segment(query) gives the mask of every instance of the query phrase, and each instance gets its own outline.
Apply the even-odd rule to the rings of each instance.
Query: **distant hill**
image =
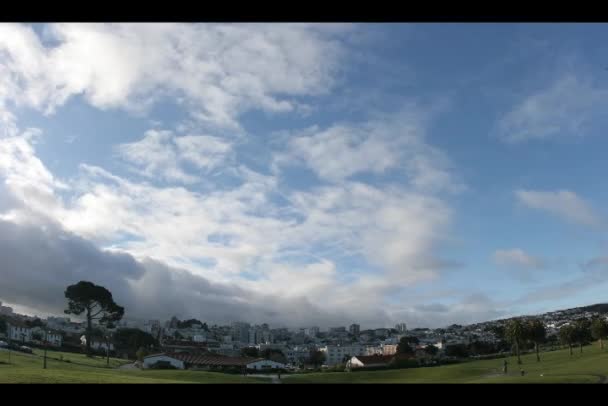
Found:
[[[593,312],[604,313],[608,313],[608,303],[602,303],[598,304],[595,304],[587,306],[572,309],[572,310],[576,310]]]

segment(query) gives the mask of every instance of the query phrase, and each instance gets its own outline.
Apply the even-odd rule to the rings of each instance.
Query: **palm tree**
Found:
[[[543,322],[539,319],[533,319],[527,322],[526,328],[527,338],[534,343],[536,352],[537,362],[540,362],[539,349],[539,344],[545,341],[546,337],[546,330]]]
[[[560,328],[559,333],[559,335],[561,342],[568,345],[570,350],[570,355],[572,356],[573,355],[572,350],[572,343],[576,341],[576,329],[574,325],[570,324],[569,324]]]
[[[604,319],[600,318],[596,318],[591,325],[591,333],[593,338],[599,341],[600,345],[600,349],[604,350],[603,349],[603,339],[608,336],[608,322]]]
[[[505,332],[507,338],[511,343],[515,345],[518,362],[518,364],[521,364],[520,351],[520,344],[525,338],[525,327],[520,319],[511,319],[507,324]]]

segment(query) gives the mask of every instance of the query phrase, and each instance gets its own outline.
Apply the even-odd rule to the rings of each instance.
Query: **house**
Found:
[[[369,356],[355,356],[350,359],[346,364],[346,368],[350,369],[355,368],[366,368],[387,367],[395,357],[392,355],[371,355]]]
[[[336,345],[328,345],[319,349],[325,354],[325,360],[324,364],[329,366],[333,366],[341,363],[350,358],[354,356],[366,354],[366,347],[359,345],[348,345],[344,346]]]
[[[390,344],[385,344],[382,348],[382,354],[385,355],[393,355],[397,353],[397,349],[398,345]]]
[[[287,368],[284,364],[274,361],[259,358],[237,357],[231,357],[212,354],[164,353],[157,354],[146,356],[143,363],[144,368],[149,368],[158,362],[165,362],[179,369],[218,369],[235,368],[259,370],[280,369]]]
[[[32,328],[32,335],[36,334],[37,336],[41,337],[41,343],[47,343],[51,346],[57,347],[61,347],[63,339],[60,331],[49,329],[45,329],[40,327]]]
[[[16,341],[23,343],[30,342],[32,341],[32,329],[26,326],[25,323],[15,319],[12,319],[7,322],[7,337],[9,340]]]

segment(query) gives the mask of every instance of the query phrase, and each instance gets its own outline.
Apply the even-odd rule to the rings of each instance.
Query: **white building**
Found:
[[[156,354],[144,357],[143,363],[143,367],[147,369],[158,362],[167,363],[174,367],[178,369],[185,369],[184,361],[167,355],[163,353],[164,354]]]
[[[344,346],[336,345],[330,345],[319,348],[324,354],[326,358],[324,364],[330,366],[336,365],[344,362],[354,356],[362,356],[366,354],[366,347],[361,345],[355,344],[353,345],[348,345]]]
[[[9,340],[16,341],[23,343],[32,342],[32,329],[17,321],[12,320],[7,323],[7,336]]]
[[[39,327],[34,327],[36,328],[32,328],[32,334],[37,333],[42,338],[41,340],[43,343],[46,342],[51,346],[57,347],[61,347],[62,343],[62,336],[60,332],[52,330]]]
[[[247,369],[263,370],[274,369],[285,369],[286,365],[285,364],[270,360],[262,359],[263,360],[259,360],[248,363],[246,366]]]

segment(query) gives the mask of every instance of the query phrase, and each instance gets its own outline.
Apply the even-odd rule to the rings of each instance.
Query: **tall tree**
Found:
[[[590,341],[591,341],[591,324],[589,320],[585,319],[579,319],[575,324],[575,334],[576,340],[580,347],[580,353],[584,352],[583,351],[583,345]]]
[[[601,318],[596,318],[591,325],[591,332],[593,339],[599,340],[600,350],[604,348],[603,344],[603,340],[608,336],[608,323],[605,319]]]
[[[505,330],[505,335],[508,340],[511,344],[515,346],[518,362],[518,364],[521,364],[520,349],[520,345],[525,338],[526,332],[525,326],[520,319],[511,319],[507,324]]]
[[[543,322],[539,319],[533,319],[527,322],[526,330],[526,335],[528,339],[534,343],[535,347],[537,362],[540,362],[539,345],[546,340],[546,330]]]
[[[572,345],[576,340],[576,329],[574,325],[570,324],[560,327],[559,333],[560,341],[565,344],[569,346],[570,353],[571,357],[573,355],[572,350]]]
[[[397,354],[412,354],[415,352],[414,351],[411,347],[410,343],[413,343],[413,340],[409,337],[402,337],[399,342],[397,348]]]
[[[316,367],[322,365],[326,358],[324,352],[317,350],[313,350],[312,352],[311,350],[309,357],[308,362]]]
[[[427,345],[424,350],[428,355],[433,356],[437,355],[438,351],[439,353],[439,348],[431,344],[432,345]]]
[[[93,321],[97,320],[100,325],[107,325],[120,320],[124,314],[124,308],[114,302],[111,292],[105,288],[86,281],[81,281],[73,285],[68,286],[65,292],[65,296],[68,300],[68,308],[64,313],[79,315],[85,313],[87,323],[87,327],[85,332],[86,342],[86,349],[87,355],[91,355],[91,335],[93,327]]]

